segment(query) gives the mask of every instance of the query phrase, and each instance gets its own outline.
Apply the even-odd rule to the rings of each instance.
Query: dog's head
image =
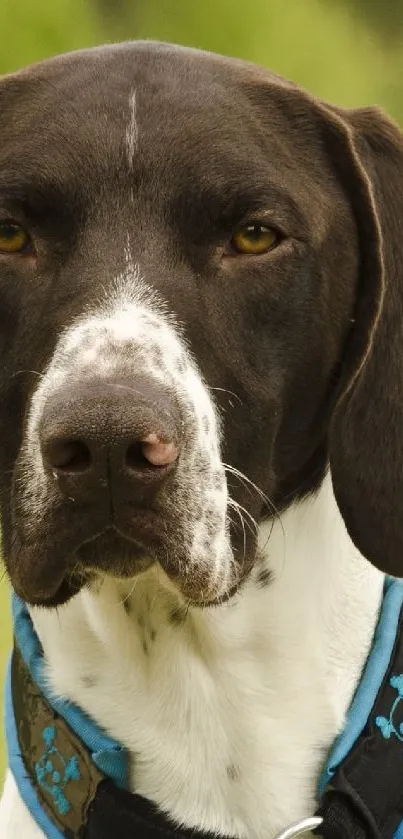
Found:
[[[386,571],[398,574],[403,566],[403,266],[401,232],[403,213],[403,142],[397,128],[375,110],[347,112],[324,105],[291,84],[250,65],[191,50],[136,42],[61,57],[0,80],[0,485],[4,557],[14,588],[29,602],[51,605],[66,601],[93,573],[131,577],[155,561],[187,599],[202,605],[228,597],[246,576],[256,558],[256,523],[318,488],[329,462],[337,501],[352,539],[367,558]]]

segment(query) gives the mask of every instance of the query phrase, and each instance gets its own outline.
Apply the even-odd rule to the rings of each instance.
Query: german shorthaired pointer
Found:
[[[38,648],[49,690],[81,713],[130,756],[128,790],[151,801],[171,824],[239,839],[270,839],[293,821],[315,814],[318,782],[328,751],[341,730],[373,640],[383,596],[384,575],[399,575],[403,567],[403,138],[396,126],[377,109],[343,110],[317,100],[293,84],[252,65],[199,51],[139,41],[60,56],[0,80],[0,493],[4,561],[15,592],[15,604]],[[76,757],[65,762],[54,725],[42,729],[46,751],[33,762],[31,791],[26,798],[12,768],[7,775],[0,810],[1,839],[99,835],[62,828],[81,771]],[[49,824],[52,795],[58,814],[49,831],[29,803],[31,794],[41,796]],[[27,696],[22,695],[22,741],[30,724],[31,681]]]

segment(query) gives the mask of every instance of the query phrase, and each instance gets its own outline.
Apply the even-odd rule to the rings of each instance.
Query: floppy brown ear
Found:
[[[339,394],[329,427],[329,458],[335,496],[349,533],[360,552],[384,572],[403,577],[403,137],[396,125],[375,108],[348,112],[321,106],[325,142],[351,202],[357,225],[360,250],[360,273],[358,282],[354,320],[345,350]]]

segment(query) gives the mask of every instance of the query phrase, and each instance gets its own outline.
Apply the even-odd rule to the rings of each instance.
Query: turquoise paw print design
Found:
[[[39,786],[50,795],[54,802],[60,815],[66,815],[71,811],[72,806],[66,795],[65,790],[71,782],[76,782],[81,779],[81,775],[79,767],[79,760],[75,755],[66,761],[55,745],[57,734],[56,727],[51,726],[44,729],[42,736],[46,747],[44,753],[35,766],[36,776]]]
[[[403,722],[397,725],[395,724],[394,715],[397,708],[403,701],[403,674],[391,676],[390,684],[397,692],[397,696],[393,703],[390,713],[388,718],[379,715],[375,720],[377,727],[381,730],[383,738],[387,740],[394,736],[400,741],[403,742]]]

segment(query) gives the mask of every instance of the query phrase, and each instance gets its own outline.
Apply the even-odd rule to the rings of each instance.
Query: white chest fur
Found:
[[[241,594],[218,609],[184,611],[156,569],[137,579],[134,586],[107,581],[97,594],[84,592],[56,613],[33,610],[33,618],[47,658],[51,683],[58,693],[77,702],[133,754],[132,786],[182,823],[249,839],[268,839],[287,824],[314,811],[317,780],[328,749],[341,726],[370,644],[382,593],[383,577],[354,550],[341,521],[328,478],[316,497],[290,509],[274,527],[261,528],[262,558]],[[267,568],[274,573],[271,582],[265,586]],[[6,816],[4,803],[0,810],[0,827]],[[4,800],[16,793],[10,784]],[[14,831],[0,834],[14,839]],[[25,832],[27,839],[37,834]]]

